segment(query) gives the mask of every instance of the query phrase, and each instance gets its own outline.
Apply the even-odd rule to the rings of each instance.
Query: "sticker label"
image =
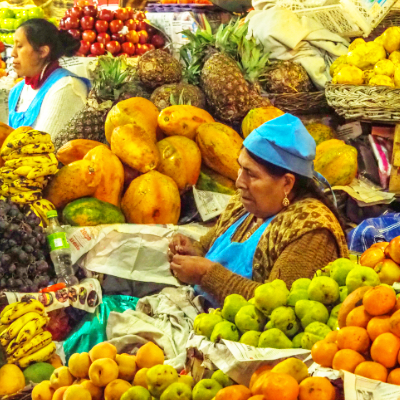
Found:
[[[47,239],[50,249],[50,251],[52,251],[60,249],[67,249],[70,247],[66,237],[66,233],[64,232],[57,232],[48,236]]]

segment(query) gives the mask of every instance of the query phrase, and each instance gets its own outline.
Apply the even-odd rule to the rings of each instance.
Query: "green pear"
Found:
[[[160,400],[191,400],[192,398],[192,390],[187,384],[176,382],[168,386],[162,394],[160,398]]]
[[[305,333],[303,332],[301,332],[294,337],[292,341],[293,345],[293,348],[302,348],[301,340]]]
[[[338,316],[342,303],[340,303],[331,310],[330,316],[327,322],[328,327],[333,330],[337,330],[339,329],[338,322]]]
[[[257,309],[255,305],[246,305],[239,310],[235,317],[235,323],[240,332],[242,333],[253,330],[257,331],[261,331],[266,321],[266,317]]]
[[[272,328],[272,329],[265,331],[260,336],[258,347],[263,348],[273,348],[280,349],[293,348],[293,345],[291,341],[283,332],[276,328]]]
[[[322,340],[321,337],[318,336],[314,334],[306,332],[304,332],[304,334],[301,339],[301,348],[308,350],[311,350],[314,344],[317,342]]]
[[[318,322],[313,322],[306,327],[304,334],[301,340],[302,348],[305,349],[311,350],[314,344],[319,341],[324,339],[331,330],[328,326],[322,323]]]
[[[274,309],[287,304],[287,299],[289,292],[284,281],[277,279],[271,282],[263,284],[256,288],[255,293],[255,305],[264,315],[269,316]]]
[[[346,280],[346,284],[349,294],[355,290],[360,287],[366,286],[370,286],[374,287],[380,284],[380,280],[378,274],[372,268],[368,267],[361,266],[357,266],[351,270],[348,274]]]
[[[340,286],[345,286],[346,284],[346,279],[348,274],[353,268],[357,266],[358,265],[354,262],[346,258],[340,258],[336,260],[329,264],[330,266],[330,277],[335,280],[338,284]]]
[[[215,371],[211,377],[211,379],[213,379],[220,383],[223,388],[228,386],[232,386],[234,383],[234,381],[226,374],[222,372],[224,371],[218,370],[216,371]]]
[[[341,303],[346,299],[348,295],[348,291],[347,286],[341,286],[340,288],[339,286],[340,296],[340,301]]]
[[[243,306],[248,305],[248,303],[244,297],[240,295],[236,294],[231,294],[225,298],[224,304],[221,312],[223,318],[233,323],[235,319],[235,317],[237,313]]]
[[[148,389],[153,397],[159,398],[167,387],[173,383],[178,382],[178,375],[176,371],[172,366],[168,365],[157,365],[152,367],[148,370],[146,375],[147,379]]]
[[[316,271],[316,272],[313,277],[313,278],[323,276],[330,276],[330,266],[328,263],[328,265],[321,269]]]
[[[305,278],[300,278],[293,282],[292,286],[291,287],[291,291],[300,290],[308,290],[308,288],[311,283],[311,279]]]
[[[252,330],[251,331],[245,332],[241,337],[239,342],[245,344],[249,346],[258,347],[259,339],[261,332]]]
[[[210,314],[202,313],[197,316],[194,321],[194,330],[197,335],[206,336],[209,340],[210,338],[213,330],[216,324],[223,321],[223,317],[217,314]]]
[[[306,289],[294,289],[296,290],[291,290],[287,299],[287,305],[294,307],[298,300],[308,300],[308,290]]]
[[[215,342],[219,340],[222,339],[233,341],[239,341],[239,336],[240,338],[239,332],[237,328],[234,324],[226,320],[219,323],[215,326],[210,338],[211,342]]]
[[[296,303],[295,310],[295,314],[300,320],[301,324],[304,330],[310,323],[317,321],[324,323],[328,322],[329,313],[326,307],[321,303],[315,301],[307,300],[301,300]]]
[[[293,337],[298,332],[300,328],[293,308],[289,307],[282,306],[274,309],[270,317],[270,321],[271,325],[267,324],[267,329],[276,328],[282,331],[285,335],[289,337]]]
[[[192,389],[194,386],[194,380],[192,376],[188,375],[178,375],[178,381],[176,382],[187,384]]]
[[[325,276],[321,276],[313,279],[308,289],[308,295],[309,299],[315,301],[328,305],[335,303],[339,296],[339,286],[337,282],[333,279],[329,277]]]
[[[151,400],[152,397],[149,391],[145,388],[141,386],[134,386],[129,389],[121,396],[120,400]]]
[[[195,386],[192,393],[192,399],[195,400],[211,400],[215,397],[219,390],[223,389],[222,385],[219,382],[214,379],[204,379],[200,381],[195,385]]]
[[[247,302],[250,304],[255,305],[255,298],[254,297],[252,298]]]

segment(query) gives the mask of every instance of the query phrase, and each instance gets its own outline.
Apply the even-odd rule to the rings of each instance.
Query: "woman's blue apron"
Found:
[[[248,279],[252,278],[254,254],[260,239],[265,230],[273,218],[272,216],[264,222],[250,237],[242,243],[232,241],[232,238],[237,229],[249,215],[247,212],[245,215],[227,229],[227,231],[217,238],[205,256],[209,260],[220,264],[230,271]],[[213,296],[202,290],[200,286],[196,284],[195,289],[196,294],[202,295],[204,297],[215,307],[219,306]]]
[[[89,80],[85,78],[82,78],[63,68],[59,68],[54,71],[46,80],[42,86],[41,86],[32,102],[25,112],[17,112],[16,109],[22,91],[25,84],[24,80],[20,82],[11,89],[9,96],[9,118],[8,122],[9,126],[15,129],[22,126],[33,126],[39,114],[45,96],[50,88],[59,80],[68,76],[74,77],[82,80],[90,90],[91,85]]]

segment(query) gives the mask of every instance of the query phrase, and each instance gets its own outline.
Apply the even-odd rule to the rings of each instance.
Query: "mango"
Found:
[[[46,362],[40,362],[29,366],[29,367],[25,369],[23,373],[25,377],[25,378],[27,385],[30,381],[34,383],[39,383],[45,380],[50,380],[50,378],[55,369],[52,365]]]
[[[11,395],[16,393],[21,390],[25,387],[25,379],[24,375],[17,365],[11,364],[7,364],[0,368],[0,396]]]

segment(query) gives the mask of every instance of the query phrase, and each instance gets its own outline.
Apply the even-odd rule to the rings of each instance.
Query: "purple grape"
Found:
[[[21,263],[27,263],[29,261],[29,257],[27,253],[21,249],[18,254],[18,258]]]
[[[18,278],[16,279],[15,280],[15,286],[19,287],[23,285],[23,283],[22,279]]]
[[[1,265],[4,266],[8,266],[11,262],[11,256],[8,254],[3,254],[0,259]]]
[[[41,260],[36,263],[36,271],[40,273],[43,273],[48,271],[49,270],[49,266],[47,262],[43,260]]]
[[[14,273],[17,271],[17,268],[15,264],[11,264],[8,269],[9,273],[13,274]]]
[[[31,245],[27,244],[23,246],[23,250],[27,253],[31,253],[35,250],[34,249]]]
[[[17,281],[13,278],[9,278],[7,281],[7,287],[12,288],[14,288],[16,286],[15,282]]]
[[[2,288],[2,289],[6,287],[7,285],[7,280],[6,278],[2,278],[0,281],[0,288]]]

